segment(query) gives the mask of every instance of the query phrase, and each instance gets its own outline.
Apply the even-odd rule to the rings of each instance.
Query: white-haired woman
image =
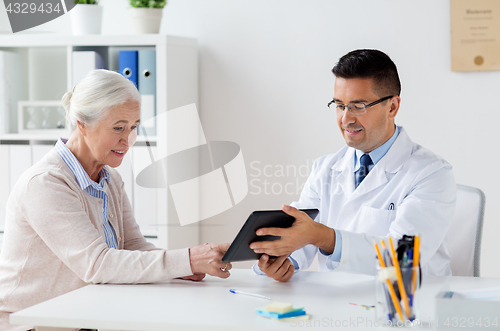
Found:
[[[71,91],[64,95],[63,104],[67,112],[67,124],[73,133],[67,141],[60,139],[47,155],[23,174],[13,189],[7,204],[7,209],[3,247],[0,256],[0,330],[27,330],[32,326],[9,326],[8,321],[9,314],[92,283],[145,283],[156,282],[178,277],[193,280],[202,280],[206,273],[223,278],[228,278],[231,265],[220,261],[229,244],[207,244],[184,249],[168,251],[156,248],[144,239],[135,220],[119,174],[113,168],[120,165],[124,156],[135,140],[136,130],[140,117],[140,95],[132,83],[117,73],[105,70],[97,70],[90,73]]]

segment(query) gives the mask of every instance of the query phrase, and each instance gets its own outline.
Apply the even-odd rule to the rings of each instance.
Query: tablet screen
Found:
[[[230,262],[256,260],[259,259],[262,253],[255,253],[249,246],[252,242],[263,241],[271,241],[281,238],[278,236],[257,236],[256,232],[259,228],[270,227],[277,227],[284,228],[291,227],[295,219],[281,210],[271,210],[267,211],[256,211],[252,212],[225,254],[222,260],[224,262]],[[306,212],[313,220],[318,215],[319,211],[316,209],[301,209],[301,211]]]

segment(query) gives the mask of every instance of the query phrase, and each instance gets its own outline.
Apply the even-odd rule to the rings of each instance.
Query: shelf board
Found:
[[[140,46],[150,46],[172,44],[178,45],[193,46],[197,45],[196,39],[192,38],[180,37],[168,35],[158,34],[128,35],[63,35],[52,33],[38,33],[34,34],[22,33],[14,34],[0,34],[0,49],[6,47],[51,47],[74,46],[129,46],[133,45]]]
[[[52,141],[56,141],[61,137],[58,135],[50,134],[3,134],[5,135],[0,135],[0,140],[3,141]]]
[[[8,134],[0,135],[0,141],[6,142],[11,141],[24,141],[28,142],[33,141],[57,141],[60,137],[60,135],[48,134],[16,134],[10,133],[12,134]],[[147,136],[147,140],[145,136],[137,136],[137,142],[147,142],[145,141],[156,143],[158,137],[154,136]]]

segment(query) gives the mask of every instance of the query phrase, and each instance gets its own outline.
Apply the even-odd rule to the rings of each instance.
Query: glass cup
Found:
[[[42,129],[49,129],[51,128],[49,120],[50,112],[50,108],[45,106],[41,108],[41,111],[43,116],[42,125]]]
[[[377,272],[375,278],[375,300],[376,298],[375,310],[376,320],[380,326],[411,327],[419,325],[418,315],[419,313],[420,286],[421,280],[419,267],[405,267],[401,268],[401,278],[399,278],[395,267],[392,266],[387,268],[377,267]]]
[[[37,111],[34,106],[30,106],[26,108],[27,115],[26,118],[26,129],[32,130],[34,129],[38,129],[39,127],[39,123],[40,119],[39,115]]]
[[[65,117],[66,111],[62,106],[58,106],[60,107],[57,107],[58,119],[56,126],[59,129],[64,129],[65,127]]]

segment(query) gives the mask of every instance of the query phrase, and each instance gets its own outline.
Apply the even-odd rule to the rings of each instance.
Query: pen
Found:
[[[389,252],[386,247],[385,243],[382,239],[381,244],[383,248],[383,256],[384,262],[386,265],[386,267],[390,267],[393,266],[392,258],[391,257]]]
[[[240,294],[244,295],[251,296],[268,300],[271,300],[271,298],[263,295],[256,294],[245,292],[240,291],[233,289],[228,290],[232,293],[236,294]]]
[[[401,271],[392,240],[392,238],[389,238],[389,240],[391,251],[393,258],[393,262],[396,270],[397,280],[398,285],[403,304],[406,314],[407,317],[410,318],[410,314],[409,303],[408,297],[404,287]]]
[[[404,260],[402,273],[404,286],[409,299],[410,310],[413,305],[413,290],[412,286],[413,268],[413,253],[412,249],[407,249],[409,250],[404,253]]]

